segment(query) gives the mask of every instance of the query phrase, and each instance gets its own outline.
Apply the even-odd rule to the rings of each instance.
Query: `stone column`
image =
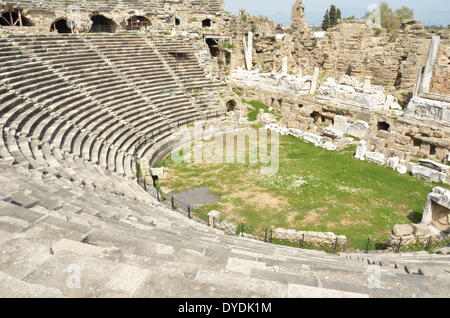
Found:
[[[243,37],[243,41],[244,55],[247,68],[248,72],[252,70],[252,63],[253,43],[253,33],[251,32],[249,32],[247,42],[245,36]]]
[[[319,68],[316,67],[314,71],[314,73],[311,85],[310,93],[311,95],[315,94],[315,92],[317,88],[319,73]]]
[[[422,219],[421,224],[428,225],[431,223],[432,219],[432,202],[431,195],[428,195],[427,200],[425,205]]]
[[[287,75],[288,73],[288,58],[286,57],[285,56],[282,60],[282,73],[283,75]]]
[[[220,212],[215,210],[213,210],[208,213],[208,222],[210,227],[216,228],[220,221]]]
[[[355,157],[356,158],[360,160],[364,160],[365,159],[365,155],[367,151],[367,143],[365,140],[361,140],[358,145],[356,152]]]
[[[371,82],[371,76],[366,76],[364,79],[364,84],[363,89],[366,93],[366,91],[370,91],[372,87]]]
[[[440,37],[438,36],[433,36],[431,40],[431,42],[427,58],[422,77],[421,89],[420,93],[428,92],[431,82],[432,74],[436,59],[438,51],[440,41]]]

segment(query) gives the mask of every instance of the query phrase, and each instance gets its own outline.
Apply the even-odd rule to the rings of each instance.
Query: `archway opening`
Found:
[[[146,17],[142,16],[135,16],[137,15],[130,17],[126,22],[126,29],[129,30],[139,30],[142,28],[146,28],[151,25],[151,23]]]
[[[175,19],[175,26],[179,26],[181,23],[180,19],[176,18]]]
[[[212,23],[213,22],[209,19],[206,19],[202,21],[202,26],[203,28],[207,28],[211,27]]]
[[[377,128],[379,129],[377,130],[389,131],[390,127],[390,125],[388,123],[384,122],[378,122]]]
[[[56,20],[52,23],[52,24],[50,28],[50,32],[65,33],[74,33],[75,29],[75,25],[72,21],[65,18],[61,18]]]
[[[210,52],[211,56],[216,57],[218,57],[220,53],[219,45],[218,44],[216,40],[211,38],[207,38],[206,40],[206,44],[208,45]]]
[[[23,16],[23,14],[18,10],[13,10],[15,11],[10,11],[4,12],[1,14],[0,21],[0,26],[7,26],[11,27],[16,26],[25,26],[25,27],[29,26],[33,26],[33,24],[31,20]]]
[[[227,102],[226,105],[227,112],[230,112],[235,110],[236,105],[236,101],[232,100],[231,100]]]
[[[93,22],[91,27],[90,32],[97,32],[112,33],[116,32],[117,28],[117,24],[112,20],[107,18],[102,15],[95,15],[91,17],[92,22]]]

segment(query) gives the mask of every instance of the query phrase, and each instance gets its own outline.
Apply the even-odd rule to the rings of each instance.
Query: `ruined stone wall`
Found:
[[[4,12],[21,10],[23,17],[29,19],[40,32],[49,32],[51,26],[54,21],[63,18],[75,22],[77,31],[85,32],[90,30],[92,24],[91,17],[95,15],[102,15],[116,24],[118,30],[126,30],[126,22],[132,15],[142,16],[148,19],[153,29],[175,29],[175,19],[179,19],[178,29],[203,29],[214,32],[222,32],[225,25],[226,16],[223,0],[153,0],[147,1],[141,0],[130,2],[119,0],[106,1],[102,0],[66,1],[62,3],[46,1],[31,1],[23,3],[16,1],[0,0],[0,12]],[[211,28],[206,29],[202,26],[202,21],[209,18],[212,22]]]
[[[277,39],[267,30],[255,38],[254,49],[254,67],[266,72],[281,69],[281,59],[286,56],[289,62],[289,71],[295,73],[298,69],[302,69],[304,73],[312,73],[313,67],[320,67],[325,75],[339,78],[343,73],[362,79],[366,76],[371,76],[373,83],[385,86],[387,92],[394,94],[405,107],[412,94],[418,71],[425,62],[431,37],[437,35],[441,37],[440,47],[438,55],[438,64],[435,68],[435,74],[432,86],[433,92],[449,95],[450,87],[449,83],[450,29],[444,29],[439,31],[428,30],[417,20],[406,21],[396,35],[389,34],[384,30],[367,21],[344,21],[329,30],[323,38],[316,38],[305,22],[302,14],[293,16],[292,28],[281,40]],[[235,50],[236,60],[234,67],[244,66],[241,41],[242,35],[247,32],[248,24],[244,23],[237,19],[236,27],[231,29],[234,40],[238,45]]]
[[[444,126],[438,127],[418,121],[404,119],[386,112],[366,112],[354,107],[346,107],[317,103],[313,97],[303,96],[299,97],[275,92],[259,90],[255,87],[240,87],[244,94],[245,98],[260,101],[272,107],[282,115],[282,124],[289,128],[294,128],[320,134],[320,130],[332,124],[337,115],[347,117],[350,124],[359,120],[366,121],[370,126],[369,132],[366,138],[368,142],[368,151],[374,151],[382,153],[387,157],[397,157],[401,160],[410,161],[416,161],[421,158],[426,158],[442,162],[449,153],[450,149],[450,129]]]

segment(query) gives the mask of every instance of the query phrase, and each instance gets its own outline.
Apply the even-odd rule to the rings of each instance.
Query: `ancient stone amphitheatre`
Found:
[[[226,11],[223,0],[0,1],[0,129],[0,297],[450,297],[449,213],[450,209],[450,29],[427,27],[417,20],[404,20],[394,34],[370,20],[343,19],[325,32],[317,32],[305,22],[308,8],[299,0],[292,6],[292,25],[275,27],[272,21],[240,11],[237,16]],[[216,140],[238,140],[242,134],[244,149],[225,147],[248,161],[234,163],[176,162],[173,154],[194,155]],[[250,131],[267,132],[267,152],[272,151],[269,163],[261,160],[251,164]]]

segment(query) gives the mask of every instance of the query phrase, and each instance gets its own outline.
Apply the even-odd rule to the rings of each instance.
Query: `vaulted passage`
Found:
[[[207,28],[211,27],[212,23],[213,22],[209,19],[206,19],[202,21],[202,26],[203,28]]]
[[[72,21],[65,18],[60,18],[62,19],[55,20],[52,24],[50,28],[50,32],[65,33],[74,33],[76,28],[75,29],[75,25]]]
[[[90,32],[115,33],[117,29],[117,24],[112,20],[107,18],[102,15],[96,15],[91,17],[91,19],[93,23],[91,27]]]
[[[126,29],[129,30],[140,30],[141,28],[145,28],[151,25],[151,23],[146,17],[142,16],[135,16],[137,15],[130,17],[126,22]]]
[[[2,13],[2,14],[0,18],[0,25],[3,26],[33,26],[33,25],[32,21],[25,17],[18,11],[9,11]]]

